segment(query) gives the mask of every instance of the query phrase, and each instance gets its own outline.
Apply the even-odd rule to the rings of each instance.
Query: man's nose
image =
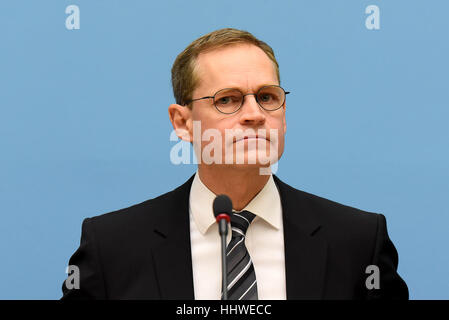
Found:
[[[241,108],[241,112],[240,121],[241,123],[246,125],[255,123],[256,124],[263,124],[266,118],[264,110],[260,106],[256,100],[256,94],[248,94],[243,96],[243,104]]]

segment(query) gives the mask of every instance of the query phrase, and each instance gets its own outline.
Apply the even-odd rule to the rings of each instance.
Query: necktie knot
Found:
[[[249,211],[246,210],[238,212],[234,211],[232,215],[231,216],[231,222],[232,232],[233,236],[245,236],[246,233],[249,226],[255,217],[255,214],[254,214]]]

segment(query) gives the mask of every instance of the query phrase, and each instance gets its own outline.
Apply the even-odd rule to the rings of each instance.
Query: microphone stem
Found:
[[[226,252],[226,238],[227,238],[225,234],[221,235],[221,240],[222,246],[221,244],[222,250],[222,280],[223,296],[223,300],[228,300],[227,279],[227,271]]]
[[[221,219],[219,222],[219,232],[221,239],[221,244],[222,276],[222,284],[223,296],[223,300],[228,300],[227,279],[227,263],[226,244],[228,229],[227,221],[225,219]]]

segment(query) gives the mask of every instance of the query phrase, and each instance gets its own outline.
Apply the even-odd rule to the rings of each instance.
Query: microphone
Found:
[[[213,209],[214,215],[218,224],[219,230],[219,234],[221,238],[222,277],[223,300],[227,300],[227,264],[226,257],[227,259],[226,250],[226,240],[228,232],[228,227],[227,223],[231,220],[230,218],[232,214],[232,202],[230,198],[223,194],[217,196],[214,200],[213,205]]]

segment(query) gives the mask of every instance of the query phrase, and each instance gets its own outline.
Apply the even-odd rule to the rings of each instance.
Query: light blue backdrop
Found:
[[[171,126],[166,108],[173,102],[170,81],[170,68],[177,54],[192,41],[203,34],[222,27],[246,29],[270,44],[277,54],[283,86],[292,93],[288,98],[286,150],[279,164],[278,176],[295,187],[360,209],[383,213],[387,218],[389,233],[399,252],[399,272],[408,283],[411,299],[449,299],[449,215],[449,46],[448,1],[360,1],[196,1],[134,1],[92,0],[16,1],[0,1],[0,299],[59,299],[68,259],[79,245],[81,222],[85,218],[129,206],[171,190],[185,181],[196,170],[194,165],[174,166],[169,159]],[[65,8],[72,3],[80,7],[80,30],[67,30]],[[380,30],[367,30],[365,9],[369,4],[380,7]]]

